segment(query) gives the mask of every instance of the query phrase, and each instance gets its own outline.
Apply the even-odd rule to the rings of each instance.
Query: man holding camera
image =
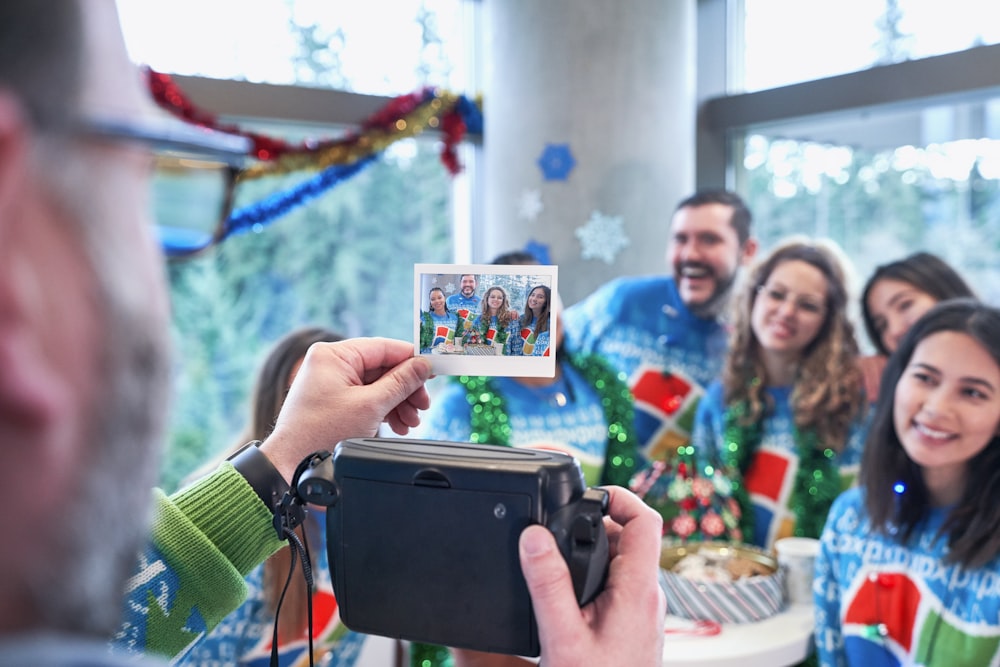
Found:
[[[155,248],[147,215],[151,151],[164,143],[225,153],[227,142],[166,126],[154,120],[136,70],[127,59],[113,0],[6,0],[0,6],[0,500],[5,508],[0,524],[0,664],[63,665],[135,664],[134,658],[112,654],[106,644],[121,617],[123,591],[127,591],[130,623],[120,629],[117,644],[147,655],[176,656],[242,600],[242,577],[279,546],[266,497],[286,485],[299,461],[348,437],[372,436],[383,420],[400,433],[415,425],[429,400],[423,385],[431,370],[406,341],[363,339],[314,346],[306,358],[271,437],[252,453],[254,466],[239,469],[228,463],[201,481],[169,498],[157,493],[151,543],[136,565],[136,555],[149,534],[149,493],[155,479],[169,394],[169,312],[161,258]],[[522,564],[535,607],[546,665],[653,665],[661,662],[663,597],[657,583],[659,517],[627,492],[613,489],[610,508],[611,567],[607,587],[593,603],[578,609],[566,567],[550,533],[538,525],[524,531],[519,542]],[[151,587],[174,577],[172,590]]]

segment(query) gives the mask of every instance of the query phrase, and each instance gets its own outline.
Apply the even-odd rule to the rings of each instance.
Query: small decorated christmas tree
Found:
[[[705,541],[722,540],[736,542],[742,542],[742,533],[739,527],[741,512],[738,504],[732,496],[732,483],[720,470],[712,469],[710,474],[698,472],[690,457],[678,456],[672,460],[654,462],[651,467],[637,474],[630,483],[631,490],[662,515],[664,536],[684,541]]]

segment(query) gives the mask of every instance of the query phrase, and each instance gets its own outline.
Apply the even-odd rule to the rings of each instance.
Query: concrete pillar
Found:
[[[676,203],[694,188],[696,0],[484,0],[484,101],[483,228],[473,230],[473,260],[487,262],[500,252],[522,248],[530,239],[548,246],[553,263],[560,265],[560,293],[569,306],[612,276],[663,272],[669,218]],[[584,259],[576,230],[586,224],[594,212],[621,220],[628,243],[609,264],[600,258]],[[567,145],[576,163],[565,180],[546,180],[537,162],[548,144]],[[521,209],[524,194],[538,193],[543,209],[533,220]]]

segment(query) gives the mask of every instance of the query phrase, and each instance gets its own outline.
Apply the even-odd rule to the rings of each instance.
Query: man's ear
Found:
[[[7,439],[16,436],[23,438],[32,432],[42,430],[56,418],[63,382],[52,376],[51,368],[24,320],[4,309],[4,304],[0,303],[0,395],[0,441],[15,442]],[[0,300],[10,293],[0,285]]]
[[[3,239],[3,225],[12,222],[7,215],[10,206],[17,201],[26,169],[28,135],[30,131],[22,106],[12,93],[0,87],[0,239]]]
[[[0,441],[11,442],[8,437],[26,435],[25,429],[40,427],[52,417],[58,400],[51,390],[51,370],[40,347],[25,301],[24,281],[36,278],[25,274],[31,263],[24,257],[27,219],[27,181],[30,177],[29,154],[30,131],[22,106],[9,91],[0,88]]]

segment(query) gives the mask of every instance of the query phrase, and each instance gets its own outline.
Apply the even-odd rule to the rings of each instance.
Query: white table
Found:
[[[813,609],[811,605],[793,605],[781,613],[759,622],[743,624],[723,624],[721,632],[713,636],[699,636],[680,634],[666,634],[664,642],[663,667],[779,667],[797,664],[807,657],[812,647],[813,635]]]

